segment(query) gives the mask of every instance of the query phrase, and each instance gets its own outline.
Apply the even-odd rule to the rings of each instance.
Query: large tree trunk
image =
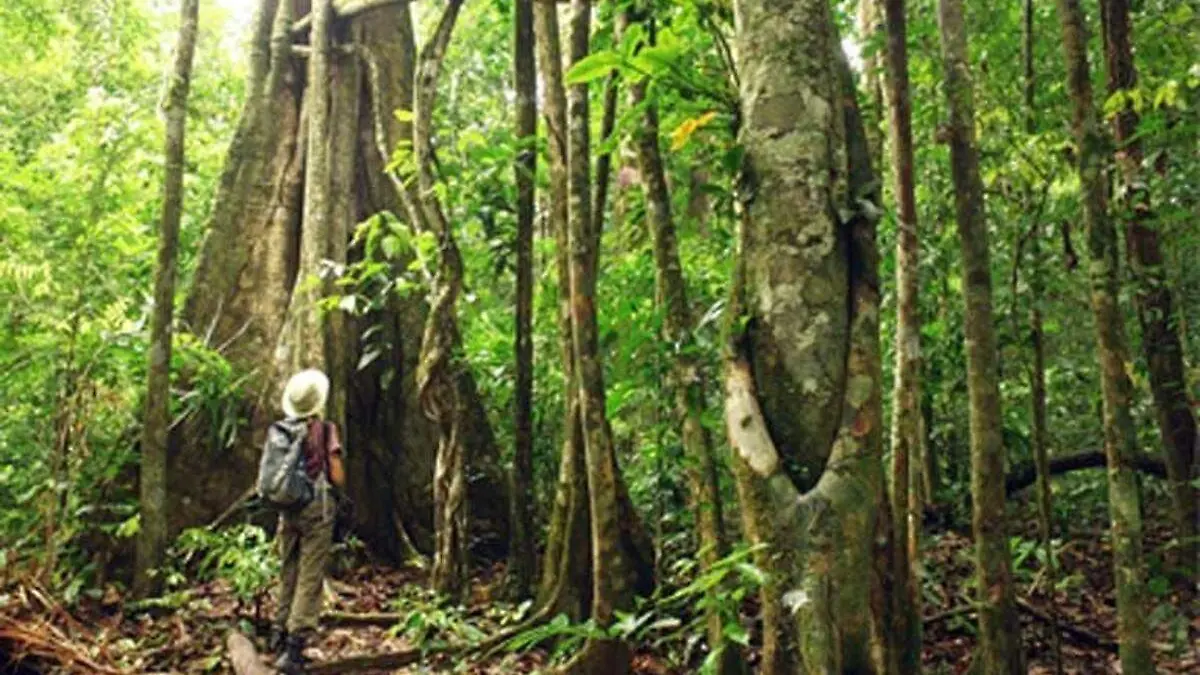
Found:
[[[887,74],[889,135],[897,210],[896,277],[897,289],[897,326],[895,340],[895,383],[893,400],[892,447],[892,530],[897,544],[893,552],[893,580],[896,590],[893,619],[893,638],[897,646],[898,672],[905,674],[919,672],[921,642],[920,601],[913,566],[919,551],[918,540],[922,507],[912,478],[919,461],[921,444],[920,373],[920,317],[918,312],[919,248],[913,167],[913,148],[906,37],[905,0],[884,0],[887,40]]]
[[[154,306],[152,315],[144,423],[142,433],[140,471],[140,503],[141,525],[137,546],[134,593],[142,598],[156,591],[159,579],[154,572],[163,560],[169,539],[167,485],[168,436],[170,421],[170,367],[172,348],[172,328],[179,231],[183,205],[184,143],[191,72],[198,29],[198,0],[181,0],[179,33],[165,107],[166,119],[165,164],[162,213],[154,285]]]
[[[880,596],[875,564],[878,517],[885,502],[880,451],[880,368],[878,342],[878,286],[874,218],[877,213],[869,153],[828,3],[818,0],[767,3],[744,0],[735,3],[742,120],[740,139],[745,151],[740,200],[742,211],[739,265],[731,305],[732,339],[725,372],[725,413],[745,530],[750,542],[764,546],[756,561],[769,575],[761,595],[763,623],[762,673],[885,672],[887,658],[876,643]]]
[[[1095,112],[1087,51],[1086,30],[1080,0],[1058,0],[1069,95],[1073,104],[1073,121],[1084,221],[1087,227],[1091,296],[1101,373],[1105,448],[1108,459],[1108,478],[1121,665],[1123,672],[1136,675],[1155,671],[1150,648],[1145,588],[1146,572],[1143,560],[1141,497],[1137,476],[1128,464],[1137,452],[1136,428],[1131,414],[1132,384],[1125,368],[1130,356],[1119,301],[1119,262],[1117,234],[1107,212],[1105,149]]]
[[[656,295],[663,312],[663,340],[675,354],[670,385],[673,390],[675,412],[689,472],[701,573],[711,570],[727,552],[717,466],[709,430],[704,426],[703,417],[706,406],[706,380],[693,335],[693,322],[671,208],[671,198],[659,145],[658,107],[646,100],[646,82],[631,83],[630,107],[645,110],[641,126],[636,133],[636,153],[646,197],[647,218],[653,231],[656,272]],[[709,649],[722,651],[714,672],[724,675],[746,672],[746,664],[738,646],[724,638],[724,627],[715,596],[723,589],[712,589],[706,622]]]
[[[1126,241],[1128,258],[1134,276],[1137,313],[1142,331],[1142,350],[1148,366],[1174,505],[1177,536],[1183,542],[1181,559],[1185,566],[1196,566],[1199,547],[1195,540],[1200,519],[1200,496],[1191,484],[1194,449],[1197,442],[1197,423],[1190,406],[1184,368],[1182,344],[1176,328],[1178,316],[1173,309],[1172,294],[1166,279],[1163,255],[1142,171],[1143,155],[1141,139],[1136,135],[1140,117],[1130,102],[1113,117],[1114,136],[1118,147],[1116,156],[1122,179],[1118,194],[1124,195]],[[1109,94],[1134,90],[1138,87],[1133,53],[1129,0],[1103,0],[1105,45]]]
[[[1032,446],[1037,479],[1038,529],[1046,555],[1047,585],[1053,589],[1057,584],[1057,566],[1053,542],[1052,495],[1050,483],[1049,440],[1047,421],[1047,409],[1045,347],[1042,307],[1044,289],[1043,262],[1041,254],[1042,224],[1036,219],[1030,229],[1028,250],[1030,259],[1030,335],[1033,351],[1030,381],[1032,416]],[[1035,100],[1034,46],[1035,42],[1033,0],[1023,0],[1023,110],[1025,133],[1031,136],[1037,132]],[[1051,603],[1048,615],[1052,618],[1048,627],[1057,673],[1062,673],[1061,634],[1058,627],[1058,611],[1055,603]],[[1032,203],[1032,191],[1028,186],[1023,194],[1026,213],[1034,213],[1034,219],[1038,218]]]
[[[514,167],[518,198],[517,202],[516,319],[515,332],[516,358],[514,454],[510,495],[512,532],[509,572],[515,597],[523,599],[530,595],[536,573],[534,535],[536,528],[532,505],[533,485],[533,437],[532,420],[533,364],[532,320],[533,306],[533,227],[535,211],[535,182],[537,154],[536,68],[533,28],[533,0],[516,0],[514,15],[514,87],[516,91],[516,134],[521,147]]]
[[[946,84],[950,115],[950,143],[957,220],[964,271],[965,327],[970,408],[973,520],[978,578],[980,642],[976,657],[984,674],[1018,675],[1025,672],[1020,626],[1016,612],[1005,511],[1004,474],[1005,459],[1002,432],[996,339],[993,326],[991,274],[982,182],[980,178],[971,79],[967,56],[967,42],[961,0],[939,0],[939,18]]]
[[[296,18],[309,15],[309,0],[262,0],[253,23],[246,105],[228,155],[183,318],[194,334],[222,351],[238,372],[247,374],[248,399],[238,411],[250,424],[229,450],[209,440],[213,435],[209,419],[192,419],[175,429],[169,468],[172,531],[211,520],[246,490],[257,463],[262,428],[277,413],[275,352],[299,270],[302,232],[307,113],[302,114],[308,79],[303,74],[305,52],[293,44],[307,41],[305,33],[292,30]],[[432,550],[432,487],[438,428],[425,417],[419,404],[416,377],[426,306],[422,297],[392,299],[386,310],[338,323],[342,316],[331,315],[330,375],[350,382],[333,390],[331,413],[338,417],[344,395],[349,494],[355,501],[356,529],[374,552],[396,562],[410,553],[409,538],[425,551]],[[382,210],[407,216],[384,169],[395,143],[412,137],[410,126],[394,118],[392,110],[412,108],[415,53],[409,3],[396,2],[347,16],[336,12],[332,20],[330,175],[331,187],[329,256],[341,262],[352,224]],[[507,540],[508,508],[495,442],[470,372],[463,368],[456,378],[468,425],[461,431],[471,478],[468,488],[476,546],[489,555],[503,554]],[[362,361],[365,367],[345,376],[340,375]]]

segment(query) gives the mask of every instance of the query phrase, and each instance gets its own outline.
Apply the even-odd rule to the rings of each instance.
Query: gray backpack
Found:
[[[316,492],[314,481],[307,475],[305,464],[305,443],[307,436],[308,422],[302,419],[286,419],[273,423],[269,429],[261,458],[257,482],[257,493],[267,505],[283,510],[296,510],[305,506],[313,500]]]

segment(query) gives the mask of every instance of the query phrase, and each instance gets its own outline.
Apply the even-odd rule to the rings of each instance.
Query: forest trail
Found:
[[[74,615],[48,599],[48,595],[14,580],[0,592],[0,673],[18,675],[37,673],[232,673],[226,642],[232,630],[251,637],[257,650],[264,651],[268,619],[274,610],[268,593],[261,594],[261,606],[240,601],[226,581],[193,585],[167,607],[135,616],[123,614],[116,594],[84,603]],[[336,574],[328,584],[324,628],[307,653],[317,665],[385,654],[405,653],[423,647],[431,653],[410,667],[384,670],[356,669],[351,672],[372,674],[450,672],[462,663],[436,653],[440,648],[499,631],[512,607],[491,600],[492,587],[505,577],[499,565],[474,577],[472,598],[461,623],[431,605],[409,604],[397,611],[397,598],[411,597],[428,583],[426,571],[413,567],[401,569],[365,565]],[[1063,640],[1066,674],[1120,673],[1113,638],[1116,620],[1108,544],[1098,522],[1081,524],[1059,550],[1063,584],[1051,599],[1033,555],[1016,568],[1026,649],[1030,655],[1030,673],[1053,673],[1045,616],[1055,607],[1065,628]],[[923,557],[926,570],[935,569],[923,582],[926,611],[922,659],[925,673],[965,674],[975,645],[974,618],[970,611],[971,545],[966,534],[949,531],[929,536]],[[1193,617],[1189,626],[1175,626],[1191,635],[1172,635],[1172,627],[1164,621],[1154,637],[1158,670],[1166,674],[1196,673],[1200,665],[1200,618]],[[469,665],[465,672],[481,675],[542,672],[550,660],[546,651],[538,649],[516,654],[504,653]],[[672,665],[664,656],[647,649],[634,657],[635,673],[642,675],[673,675],[692,672]],[[1164,525],[1147,533],[1148,550],[1160,552],[1170,534]],[[403,622],[392,628],[369,624],[381,616],[397,616]],[[425,632],[426,638],[416,643],[405,631]],[[1181,649],[1181,637],[1193,644],[1193,650]],[[742,619],[753,615],[753,607],[747,606]],[[1180,602],[1178,597],[1163,597],[1163,601]]]

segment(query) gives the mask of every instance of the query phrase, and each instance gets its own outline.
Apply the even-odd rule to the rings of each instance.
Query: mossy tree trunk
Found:
[[[1135,425],[1131,412],[1133,389],[1126,368],[1130,355],[1119,300],[1119,258],[1117,233],[1107,211],[1106,147],[1096,117],[1087,51],[1087,35],[1080,0],[1057,0],[1067,71],[1067,89],[1073,104],[1072,126],[1075,138],[1083,216],[1087,228],[1090,292],[1097,340],[1103,399],[1103,420],[1108,477],[1121,667],[1124,674],[1137,675],[1154,672],[1147,621],[1146,573],[1143,554],[1140,484],[1129,462],[1138,451]]]
[[[671,205],[671,197],[659,144],[658,107],[646,98],[646,82],[633,82],[630,87],[630,107],[645,110],[642,121],[635,134],[635,151],[646,198],[647,219],[652,230],[656,271],[656,297],[663,311],[663,339],[674,355],[670,385],[673,392],[675,414],[688,467],[697,532],[698,554],[702,574],[711,569],[727,553],[727,542],[724,530],[722,501],[719,489],[717,461],[714,456],[710,431],[704,426],[703,417],[706,406],[706,381],[693,335],[693,324]],[[724,638],[723,622],[717,607],[717,598],[711,597],[706,622],[709,649],[722,651],[715,672],[725,675],[748,672],[738,645]],[[723,590],[718,588],[709,592],[714,596]]]
[[[514,11],[514,85],[516,92],[516,135],[521,145],[514,167],[518,198],[517,209],[515,359],[516,363],[514,455],[510,495],[512,532],[509,572],[513,594],[522,600],[531,594],[536,572],[534,536],[536,529],[532,505],[533,485],[533,433],[532,424],[533,368],[532,316],[533,310],[533,230],[535,210],[535,181],[537,153],[536,67],[533,28],[533,0],[516,0]]]
[[[965,332],[970,410],[972,515],[978,579],[980,640],[976,656],[980,674],[1017,675],[1025,672],[1020,626],[1016,611],[1005,509],[1004,473],[1005,463],[998,377],[998,356],[993,320],[989,240],[975,131],[974,108],[962,0],[938,0],[945,83],[950,112],[949,135],[957,223],[964,272]]]
[[[892,529],[897,545],[893,551],[893,580],[896,591],[893,636],[896,643],[899,673],[919,672],[921,643],[920,602],[913,566],[919,553],[918,539],[922,518],[917,486],[912,481],[921,453],[920,335],[921,325],[918,310],[919,258],[920,253],[915,195],[911,109],[909,89],[905,0],[884,0],[887,40],[886,48],[889,136],[897,213],[896,276],[897,292],[897,324],[895,340],[895,379],[892,428]]]
[[[1196,566],[1200,545],[1195,540],[1200,522],[1200,496],[1191,484],[1198,426],[1189,403],[1181,343],[1171,290],[1167,283],[1163,254],[1142,167],[1144,156],[1141,140],[1138,136],[1139,116],[1131,103],[1127,103],[1112,119],[1120,178],[1118,194],[1123,195],[1127,255],[1134,277],[1136,306],[1142,333],[1142,351],[1148,367],[1151,387],[1157,409],[1164,457],[1172,493],[1177,537],[1183,542],[1181,559],[1186,571]],[[1103,0],[1104,34],[1109,94],[1135,90],[1138,83],[1133,50],[1129,0]]]
[[[151,322],[146,394],[139,477],[141,526],[138,539],[133,592],[141,598],[156,591],[160,581],[154,573],[163,560],[169,539],[167,483],[168,435],[170,423],[170,366],[172,350],[172,330],[180,222],[182,217],[186,119],[192,67],[198,30],[198,0],[181,0],[180,23],[172,70],[165,99],[166,128],[163,200],[154,282],[154,304]]]
[[[887,672],[881,584],[876,542],[888,536],[879,514],[886,511],[880,442],[881,433],[877,253],[874,233],[878,203],[865,135],[828,3],[821,0],[735,2],[744,164],[739,192],[741,212],[740,250],[731,306],[731,341],[725,368],[725,416],[746,537],[763,548],[756,561],[769,575],[760,595],[763,621],[762,674]]]

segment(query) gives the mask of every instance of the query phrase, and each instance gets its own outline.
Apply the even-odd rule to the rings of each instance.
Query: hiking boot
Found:
[[[274,666],[281,673],[285,675],[297,675],[303,672],[307,661],[303,654],[306,641],[303,635],[289,635],[285,642],[285,648],[282,654],[275,662]]]
[[[276,657],[282,656],[284,653],[289,634],[285,627],[277,625],[272,627],[268,642],[268,651]]]

